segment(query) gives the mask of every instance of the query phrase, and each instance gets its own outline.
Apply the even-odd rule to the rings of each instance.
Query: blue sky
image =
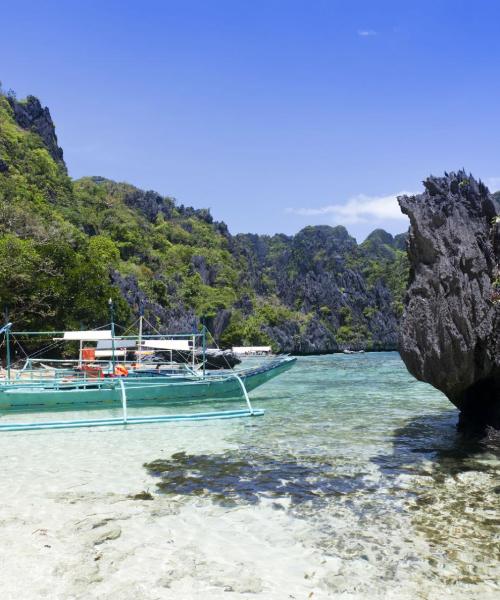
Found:
[[[293,233],[309,223],[345,224],[359,240],[379,225],[394,233],[406,230],[406,221],[399,216],[393,196],[401,191],[418,192],[426,175],[464,167],[496,189],[500,186],[499,142],[500,138],[500,3],[493,0],[345,1],[244,0],[156,1],[15,2],[0,0],[0,80],[21,97],[32,92],[50,107],[71,176],[101,175],[169,195],[190,206],[210,207],[216,219],[227,222],[232,232]]]

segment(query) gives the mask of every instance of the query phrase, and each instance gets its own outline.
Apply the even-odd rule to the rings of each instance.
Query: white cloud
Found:
[[[357,33],[360,36],[365,37],[369,36],[373,36],[377,35],[377,32],[374,30],[368,29],[370,30],[358,30]]]
[[[286,212],[302,216],[318,216],[331,215],[332,221],[344,224],[365,223],[376,220],[399,220],[406,221],[407,217],[402,213],[397,202],[397,196],[406,194],[411,196],[413,192],[402,191],[397,194],[385,196],[369,196],[362,194],[353,197],[342,204],[332,204],[315,208],[288,208]]]

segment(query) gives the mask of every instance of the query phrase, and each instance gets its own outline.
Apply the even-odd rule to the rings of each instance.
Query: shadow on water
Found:
[[[216,454],[193,454],[179,452],[166,459],[155,460],[144,465],[148,472],[156,478],[159,491],[168,495],[203,496],[228,506],[241,503],[255,504],[263,497],[275,499],[288,498],[293,506],[309,502],[318,507],[335,498],[361,492],[370,495],[377,490],[376,484],[366,476],[363,468],[350,473],[345,473],[336,456],[301,453],[297,455],[281,451],[247,446]],[[456,431],[456,411],[449,411],[418,416],[394,431],[391,452],[374,455],[370,461],[377,466],[386,484],[398,486],[397,480],[401,475],[430,476],[438,483],[448,477],[471,471],[498,474],[498,463],[482,459],[486,456],[500,457],[500,447],[476,440],[467,439]],[[413,497],[420,492],[417,488],[402,493]],[[356,430],[365,426],[357,425]]]
[[[182,452],[176,453],[168,460],[157,460],[143,465],[151,474],[162,479],[157,485],[160,491],[167,494],[193,495],[210,497],[214,502],[229,506],[241,503],[255,504],[263,497],[277,499],[286,497],[290,499],[292,506],[308,502],[323,504],[333,497],[345,495],[366,487],[363,481],[363,473],[356,476],[340,476],[333,465],[326,464],[320,457],[303,460],[291,455],[275,456],[249,451],[238,450],[214,455],[193,455]]]
[[[475,470],[489,473],[494,467],[486,465],[482,460],[485,456],[500,458],[500,444],[493,438],[469,438],[456,430],[457,415],[456,411],[450,410],[443,413],[422,415],[412,419],[403,426],[395,430],[393,434],[393,447],[391,453],[377,455],[371,459],[386,476],[397,475],[402,473],[423,474],[422,466],[430,461],[433,465],[435,474],[448,475],[453,476],[463,472]]]
[[[144,465],[148,472],[157,479],[157,487],[161,494],[206,497],[227,507],[243,503],[255,504],[264,497],[276,500],[288,498],[292,507],[308,503],[317,507],[323,506],[332,500],[360,492],[368,497],[377,491],[377,484],[367,478],[363,468],[347,475],[336,458],[330,456],[267,451],[262,448],[242,447],[238,449],[216,454],[193,454],[179,452],[166,459],[155,460]],[[398,488],[396,481],[401,475],[432,476],[437,483],[447,477],[470,471],[490,472],[495,468],[480,458],[492,452],[492,448],[478,441],[466,440],[455,429],[456,414],[453,410],[443,413],[418,416],[394,431],[392,452],[371,457],[371,462],[378,466],[385,482]],[[407,490],[399,489],[403,496],[418,497],[418,489]]]

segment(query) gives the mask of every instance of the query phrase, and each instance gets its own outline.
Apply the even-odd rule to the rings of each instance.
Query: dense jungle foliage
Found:
[[[401,312],[408,268],[403,238],[378,230],[359,246],[343,227],[307,227],[295,236],[230,235],[224,223],[214,221],[209,210],[186,207],[156,193],[142,191],[126,183],[117,183],[97,176],[73,181],[68,177],[48,110],[30,96],[24,102],[0,93],[0,304],[18,328],[51,329],[91,327],[108,322],[108,298],[114,298],[118,322],[125,326],[133,322],[141,306],[154,326],[164,330],[198,327],[203,320],[223,345],[270,343],[277,349],[300,352],[316,352],[348,347],[382,348],[394,346],[397,319]]]

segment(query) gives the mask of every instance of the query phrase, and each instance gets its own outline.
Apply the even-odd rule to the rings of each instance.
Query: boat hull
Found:
[[[48,409],[69,409],[91,407],[118,407],[122,405],[124,393],[128,406],[169,405],[215,400],[242,398],[241,385],[235,374],[240,377],[249,392],[291,368],[296,359],[289,357],[282,357],[263,366],[231,373],[209,374],[203,378],[188,379],[163,376],[120,378],[55,383],[34,382],[0,385],[0,411]]]

